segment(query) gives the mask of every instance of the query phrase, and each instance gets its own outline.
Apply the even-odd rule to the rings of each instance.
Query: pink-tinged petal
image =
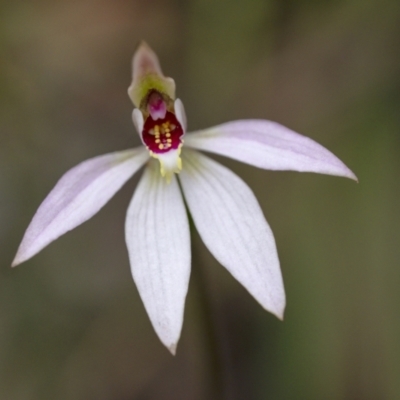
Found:
[[[169,184],[160,174],[158,163],[154,160],[148,166],[136,190],[128,210],[126,221],[126,239],[133,278],[153,326],[162,343],[174,354],[180,336],[183,320],[184,305],[188,287],[191,260],[189,224],[183,200],[176,177],[173,175]]]
[[[226,156],[260,168],[274,170],[292,170],[302,172],[313,172],[346,177],[351,179],[358,180],[353,172],[331,152],[311,139],[295,132],[277,123],[264,120],[240,120],[226,123],[212,128],[185,135],[185,146],[207,151]]]
[[[136,171],[145,163],[149,156],[144,148],[117,152],[96,157],[83,162],[65,173],[40,206],[27,229],[12,265],[15,266],[27,260],[36,254],[51,242],[68,231],[83,223],[97,213]]]
[[[265,219],[258,203],[254,195],[247,185],[237,176],[233,172],[212,160],[194,151],[184,150],[183,155],[183,169],[179,177],[188,206],[196,227],[206,246],[215,257],[254,297],[264,308],[274,314],[282,319],[285,306],[285,294],[275,242],[272,232]]]

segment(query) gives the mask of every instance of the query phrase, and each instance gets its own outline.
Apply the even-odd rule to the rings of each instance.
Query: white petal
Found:
[[[160,174],[158,164],[154,159],[145,172],[136,190],[128,210],[126,222],[126,239],[133,277],[147,312],[155,330],[163,344],[168,347],[173,354],[180,336],[183,321],[184,303],[188,288],[191,262],[189,225],[183,200],[175,175],[169,184]]]
[[[197,229],[205,244],[218,261],[229,270],[234,277],[248,290],[263,307],[282,319],[285,306],[285,296],[283,284],[275,242],[272,232],[265,219],[258,203],[253,193],[241,179],[228,169],[201,154],[185,149],[183,153],[183,169],[179,177],[181,182],[185,198]]]
[[[174,108],[176,117],[180,124],[184,132],[185,133],[187,129],[187,120],[185,110],[182,102],[180,99],[176,99],[174,103]]]
[[[76,166],[63,175],[56,185],[40,206],[26,231],[12,265],[15,266],[25,261],[33,256],[55,239],[89,219],[102,208],[121,187],[145,162],[149,157],[147,151],[143,148],[103,155],[87,160]]]
[[[277,123],[263,120],[242,120],[227,123],[205,130],[186,135],[185,140],[185,146],[220,154],[264,169],[277,170],[291,170],[303,172],[313,172],[346,177],[357,180],[353,172],[333,154],[324,147],[307,137],[301,135]]]
[[[142,135],[144,124],[144,118],[142,113],[139,109],[135,108],[134,109],[132,113],[132,120],[136,130],[138,133],[141,139],[142,139]]]

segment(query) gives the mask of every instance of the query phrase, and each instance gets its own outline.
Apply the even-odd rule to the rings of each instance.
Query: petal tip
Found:
[[[167,347],[171,354],[174,356],[176,355],[177,343],[174,343],[168,346]]]
[[[349,169],[349,173],[348,178],[353,180],[357,183],[359,183],[359,180],[357,176],[350,170]]]
[[[283,292],[269,300],[268,304],[261,302],[260,303],[264,309],[272,314],[282,321],[284,320],[284,316],[286,305],[286,297],[284,292]]]
[[[19,265],[20,263],[17,258],[17,257],[12,261],[11,266],[11,268],[13,268]]]
[[[283,305],[279,305],[279,307],[275,307],[274,309],[267,309],[267,311],[268,311],[278,318],[281,322],[282,321],[284,320],[285,304],[285,302]]]
[[[281,311],[281,312],[273,314],[281,321],[284,321],[284,310]]]
[[[30,257],[23,254],[21,254],[20,248],[16,254],[11,264],[12,269],[13,268],[28,260]]]
[[[338,176],[341,176],[353,180],[358,183],[359,183],[358,177],[354,174],[352,170],[346,166],[343,162],[340,163],[342,164],[341,167],[342,167],[340,173],[341,171],[340,175],[338,173]]]

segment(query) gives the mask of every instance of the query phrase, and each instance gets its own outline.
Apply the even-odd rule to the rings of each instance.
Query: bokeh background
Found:
[[[7,400],[283,399],[394,400],[400,398],[400,204],[400,2],[395,0],[90,0],[36,1],[0,1],[0,398]],[[175,78],[179,97],[184,101],[191,131],[242,117],[273,119],[318,141],[337,155],[358,175],[359,185],[346,179],[310,174],[264,171],[216,156],[248,182],[259,200],[276,237],[287,294],[287,307],[284,323],[264,311],[212,257],[193,232],[193,267],[182,334],[176,357],[172,357],[156,337],[131,278],[124,238],[125,211],[140,175],[136,176],[93,219],[59,239],[31,260],[13,270],[9,267],[25,229],[39,204],[64,172],[86,158],[140,144],[130,118],[132,106],[126,92],[131,77],[130,64],[135,47],[144,38],[158,53],[165,73]]]

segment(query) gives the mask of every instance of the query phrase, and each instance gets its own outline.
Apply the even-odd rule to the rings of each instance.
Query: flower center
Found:
[[[174,174],[180,172],[182,168],[182,162],[180,157],[181,149],[183,143],[184,129],[180,121],[184,116],[183,105],[177,100],[174,102],[167,94],[163,94],[154,89],[142,100],[140,110],[134,110],[133,117],[134,121],[141,132],[141,136],[144,144],[152,157],[158,159],[160,163],[160,172],[162,176],[166,178],[167,182],[170,182]],[[140,118],[138,116],[139,112]]]
[[[183,136],[183,129],[175,116],[172,112],[166,111],[164,118],[159,118],[155,121],[150,114],[144,124],[142,135],[143,140],[148,149],[152,152],[158,154],[167,152],[173,149],[178,149],[182,143],[181,137]]]

